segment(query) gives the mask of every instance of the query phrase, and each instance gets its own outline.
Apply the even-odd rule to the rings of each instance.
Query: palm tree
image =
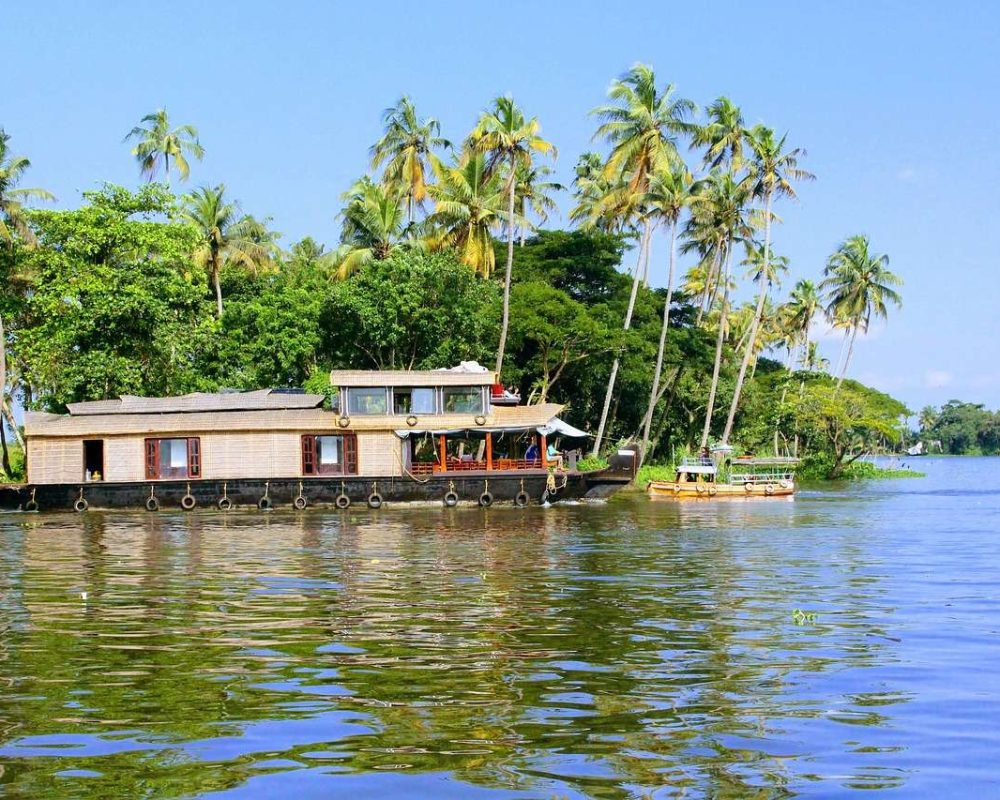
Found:
[[[741,110],[728,98],[723,96],[716,100],[706,108],[707,123],[696,128],[692,140],[692,145],[707,148],[702,160],[707,169],[717,169],[725,165],[733,172],[742,170],[744,147],[747,134]]]
[[[131,153],[139,164],[141,174],[151,181],[155,178],[161,158],[165,177],[168,182],[171,166],[176,170],[181,180],[187,180],[189,173],[189,165],[185,155],[189,154],[200,160],[204,157],[204,150],[199,141],[197,129],[191,125],[184,125],[171,129],[166,109],[159,109],[141,119],[140,124],[133,128],[123,141],[134,139],[138,140]]]
[[[845,240],[829,258],[820,288],[827,300],[826,312],[831,318],[844,321],[850,333],[848,349],[838,378],[837,389],[842,384],[851,358],[856,337],[859,330],[867,332],[872,319],[887,319],[888,303],[901,308],[901,297],[894,287],[902,286],[902,280],[888,269],[889,259],[887,255],[871,253],[869,239],[863,235],[856,235]]]
[[[484,277],[490,277],[495,266],[495,254],[491,231],[511,219],[503,209],[505,196],[504,181],[499,172],[488,172],[486,155],[472,152],[466,159],[451,166],[435,164],[437,183],[428,189],[435,204],[433,212],[426,222],[440,231],[431,235],[430,246],[448,245],[457,250],[462,261]],[[515,214],[509,228],[519,224]]]
[[[809,372],[823,372],[829,369],[830,361],[819,354],[817,342],[809,342],[802,356],[801,364],[804,369]]]
[[[383,136],[370,148],[371,169],[378,169],[385,164],[381,182],[390,187],[401,189],[405,197],[407,216],[411,223],[414,219],[415,207],[421,207],[428,194],[427,178],[432,168],[435,150],[452,148],[451,142],[440,136],[440,122],[434,117],[420,120],[412,101],[408,96],[402,96],[395,105],[385,110],[382,117],[384,128]]]
[[[557,205],[551,194],[566,188],[561,184],[547,179],[554,171],[546,165],[520,165],[517,170],[516,201],[516,212],[524,221],[519,228],[520,245],[523,247],[528,229],[534,227],[528,221],[529,211],[535,216],[543,226],[548,220],[549,213],[557,209]]]
[[[809,339],[812,322],[821,309],[821,299],[815,283],[811,280],[801,279],[796,283],[791,292],[787,308],[787,323],[794,336],[796,341],[801,341],[803,351],[807,351],[810,343]]]
[[[691,244],[705,250],[714,249],[721,274],[717,284],[721,287],[721,296],[713,372],[700,447],[707,447],[718,384],[729,311],[730,269],[733,248],[739,243],[752,240],[754,231],[747,214],[751,191],[747,182],[738,182],[730,172],[713,172],[696,187],[691,207],[692,215],[687,229],[692,239]]]
[[[342,198],[348,201],[342,213],[343,221],[341,237],[342,244],[334,256],[339,278],[343,279],[357,271],[365,264],[373,260],[384,260],[400,245],[412,228],[403,209],[407,196],[404,189],[374,183],[370,178],[365,177],[355,183]]]
[[[256,271],[270,264],[270,252],[266,232],[261,230],[261,224],[249,216],[242,213],[238,204],[225,199],[225,185],[213,187],[201,187],[188,197],[183,219],[197,231],[198,241],[193,256],[194,260],[208,270],[215,290],[217,306],[217,315],[220,319],[224,310],[220,278],[222,267],[228,263]]]
[[[603,197],[598,197],[592,213],[599,217],[619,218],[621,227],[627,227],[633,219],[642,221],[637,264],[623,328],[629,330],[640,279],[648,286],[649,248],[655,223],[644,207],[653,174],[684,166],[677,152],[677,137],[692,130],[688,119],[696,110],[692,101],[675,96],[675,87],[670,83],[658,89],[654,70],[647,65],[637,64],[626,74],[612,82],[608,92],[610,102],[593,110],[591,114],[598,117],[600,123],[593,138],[602,139],[612,147],[602,175],[609,189]],[[595,456],[600,452],[620,363],[620,352],[613,363],[606,390],[601,416],[592,451]]]
[[[643,435],[640,450],[640,464],[645,458],[649,442],[653,414],[660,397],[660,382],[670,319],[670,307],[672,303],[675,271],[677,234],[680,217],[691,201],[692,175],[684,168],[676,168],[671,171],[654,173],[647,196],[650,213],[656,216],[670,227],[668,273],[665,295],[661,331],[649,400],[643,424]]]
[[[677,136],[691,132],[692,127],[687,120],[697,109],[690,100],[674,96],[675,87],[669,83],[661,90],[657,88],[654,70],[647,65],[637,64],[625,75],[613,81],[607,95],[612,102],[590,112],[602,121],[593,138],[603,138],[612,148],[605,166],[605,175],[612,179],[619,175],[626,176],[632,191],[645,191],[655,171],[669,170],[682,164],[677,151]]]
[[[805,152],[797,148],[784,151],[785,137],[776,140],[774,131],[762,125],[756,125],[745,138],[752,152],[747,179],[752,188],[753,196],[764,201],[764,239],[763,250],[757,254],[754,265],[761,290],[747,345],[742,360],[722,439],[723,444],[728,443],[742,391],[747,368],[755,350],[760,321],[771,285],[777,272],[771,262],[771,225],[773,217],[772,207],[775,197],[796,197],[791,181],[813,179],[813,174],[798,168],[798,160]]]
[[[18,183],[30,166],[29,158],[8,153],[10,136],[0,127],[0,246],[13,248],[18,238],[30,247],[37,242],[24,214],[23,202],[28,199],[55,200],[54,196],[44,189],[18,187]],[[13,431],[20,438],[7,402],[7,369],[6,336],[3,320],[0,315],[0,427],[4,425],[3,419],[9,420]],[[9,475],[9,457],[5,438],[2,443],[2,454],[4,469]]]
[[[932,406],[927,405],[920,411],[918,423],[921,432],[926,434],[931,430],[938,421],[939,415],[936,409]]]
[[[540,137],[540,126],[536,118],[526,119],[523,113],[510,97],[497,97],[492,108],[482,114],[476,127],[470,135],[468,143],[471,151],[488,155],[487,172],[496,172],[499,166],[506,165],[507,221],[507,259],[504,285],[502,323],[495,371],[499,377],[502,369],[509,324],[510,291],[514,249],[515,223],[515,202],[518,166],[530,167],[535,153],[556,155],[555,146]]]
[[[28,224],[23,212],[23,201],[30,199],[51,201],[56,198],[46,190],[35,188],[19,188],[17,184],[30,166],[29,158],[8,153],[10,137],[0,126],[0,244],[13,246],[16,234],[26,243],[30,245],[35,243],[34,235]]]

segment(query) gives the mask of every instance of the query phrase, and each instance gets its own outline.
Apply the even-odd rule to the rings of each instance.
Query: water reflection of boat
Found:
[[[788,497],[795,493],[794,472],[799,459],[778,457],[730,457],[727,448],[699,457],[682,459],[676,468],[674,481],[651,481],[647,487],[648,496],[656,498],[690,499],[779,497]]]

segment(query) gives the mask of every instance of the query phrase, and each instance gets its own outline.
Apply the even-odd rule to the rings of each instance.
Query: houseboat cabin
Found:
[[[624,475],[583,475],[547,454],[554,439],[579,442],[587,435],[559,419],[560,404],[524,406],[492,403],[498,387],[494,374],[474,363],[450,369],[418,371],[332,371],[329,395],[277,389],[157,398],[132,397],[69,404],[67,414],[28,412],[25,422],[29,507],[153,506],[256,505],[335,503],[342,507],[363,499],[380,506],[382,500],[470,500],[482,502],[576,496],[621,485]]]

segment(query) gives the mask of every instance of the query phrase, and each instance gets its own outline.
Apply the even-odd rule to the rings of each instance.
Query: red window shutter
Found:
[[[190,438],[187,440],[188,450],[188,469],[189,477],[201,477],[200,452],[200,438]]]
[[[302,435],[302,471],[304,475],[312,475],[316,473],[316,443],[315,436],[311,435]]]
[[[345,474],[358,474],[358,460],[357,439],[355,434],[348,434],[344,436],[345,468]]]
[[[158,479],[158,440],[154,439],[145,439],[146,457],[145,463],[146,467],[146,479]]]

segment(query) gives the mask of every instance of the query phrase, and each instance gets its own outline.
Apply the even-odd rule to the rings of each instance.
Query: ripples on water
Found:
[[[1000,462],[925,460],[932,478],[803,492],[795,501],[681,503],[622,497],[606,505],[491,510],[393,509],[341,513],[0,515],[0,797],[330,797],[723,797],[845,794],[854,789],[901,788],[905,796],[940,796],[975,787],[996,791],[1000,697],[997,600],[1000,545]]]

